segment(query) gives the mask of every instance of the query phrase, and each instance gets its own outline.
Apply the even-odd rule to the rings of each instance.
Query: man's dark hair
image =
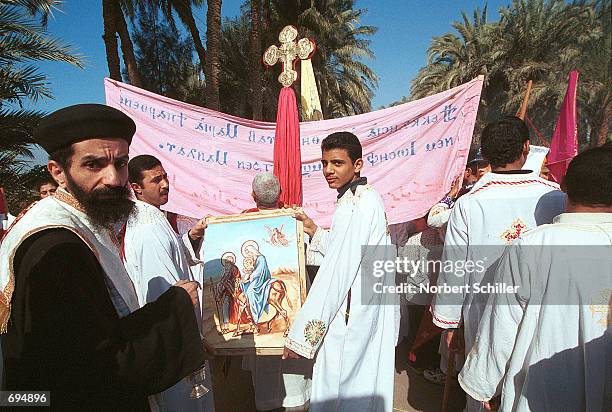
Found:
[[[140,155],[131,159],[128,164],[129,182],[132,183],[136,183],[142,186],[143,172],[149,170],[161,165],[161,162],[155,157],[151,155]]]
[[[362,147],[358,138],[354,134],[344,131],[342,132],[336,132],[331,134],[324,138],[321,144],[321,150],[325,151],[333,149],[345,149],[353,163],[357,160],[362,157]]]
[[[69,168],[71,163],[71,158],[74,153],[72,146],[73,145],[69,145],[69,146],[62,148],[56,150],[49,154],[49,159],[55,161],[64,169]]]
[[[612,206],[612,145],[605,145],[603,146],[589,149],[577,155],[569,164],[563,183],[563,189],[567,194],[569,199],[573,204],[577,204],[591,206]]]
[[[493,168],[502,167],[519,159],[521,155],[525,142],[529,140],[529,131],[524,121],[514,116],[506,116],[501,119],[488,124],[484,129],[481,136],[481,148],[483,157],[488,160]]]
[[[59,186],[57,182],[52,178],[50,174],[46,173],[45,174],[45,175],[37,179],[36,179],[34,188],[37,192],[40,191],[40,187],[47,184],[51,184],[57,188]]]

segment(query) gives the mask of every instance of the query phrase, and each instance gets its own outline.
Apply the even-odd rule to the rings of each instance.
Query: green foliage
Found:
[[[179,33],[175,25],[160,16],[156,7],[146,7],[141,10],[134,24],[133,38],[136,49],[136,59],[143,88],[158,94],[184,101],[201,104],[196,97],[194,102],[194,93],[192,83],[193,78],[199,79],[199,70],[193,62],[193,43],[190,38],[183,38]]]
[[[59,2],[55,0],[0,0],[0,59],[0,98],[2,102],[21,103],[25,100],[31,100],[35,101],[43,97],[52,97],[45,78],[32,63],[39,60],[64,61],[82,68],[80,57],[67,45],[58,40],[47,35],[45,29],[47,15]]]
[[[483,124],[505,113],[514,114],[520,106],[528,80],[533,80],[533,88],[529,103],[528,114],[547,137],[551,136],[566,89],[569,71],[577,70],[581,73],[578,90],[578,102],[582,117],[580,132],[583,141],[589,131],[593,140],[603,125],[610,122],[611,101],[610,64],[610,3],[605,1],[575,1],[568,3],[558,0],[513,0],[512,5],[500,9],[500,22],[492,23],[487,20],[487,9],[475,10],[471,19],[462,12],[462,20],[451,25],[458,34],[449,33],[433,38],[428,51],[428,61],[412,82],[411,97],[415,99],[457,86],[483,74],[485,80],[478,120]]]
[[[48,14],[61,3],[56,0],[0,0],[0,77],[0,152],[0,185],[5,188],[10,210],[14,213],[18,212],[24,204],[32,200],[31,186],[34,179],[39,177],[41,173],[40,168],[30,169],[24,159],[31,158],[32,131],[44,113],[22,109],[24,103],[52,97],[46,77],[36,66],[35,62],[43,60],[67,62],[78,67],[82,67],[81,57],[68,45],[46,34],[46,25]]]
[[[354,8],[355,0],[307,0],[285,1],[267,0],[268,16],[264,14],[263,29],[260,38],[262,51],[273,44],[279,45],[278,35],[284,26],[291,24],[297,26],[300,37],[311,37],[318,46],[312,60],[324,117],[333,118],[362,113],[372,110],[371,101],[378,80],[375,74],[362,60],[374,57],[368,37],[375,33],[376,27],[360,25],[360,18],[367,11]],[[225,20],[222,27],[221,68],[220,94],[222,111],[244,117],[251,117],[251,103],[248,98],[251,93],[249,57],[250,16],[248,2],[242,7],[242,15],[238,18]],[[263,72],[263,119],[275,121],[277,100],[281,86],[276,79],[281,70],[281,63]],[[299,81],[293,86],[299,91]]]

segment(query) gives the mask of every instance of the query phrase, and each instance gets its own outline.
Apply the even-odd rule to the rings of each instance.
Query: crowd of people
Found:
[[[240,385],[228,385],[237,369],[250,374],[256,410],[393,411],[396,345],[405,337],[412,341],[423,327],[443,334],[416,349],[409,366],[437,384],[456,378],[466,394],[468,411],[498,409],[506,411],[611,410],[612,400],[609,389],[612,301],[612,143],[582,151],[570,162],[562,187],[546,179],[545,170],[524,170],[530,150],[529,131],[521,119],[507,116],[487,125],[480,136],[481,146],[470,151],[464,173],[455,179],[449,193],[420,218],[403,225],[388,225],[382,198],[366,179],[361,144],[353,133],[341,131],[330,134],[321,143],[322,171],[330,189],[337,191],[337,204],[330,229],[319,226],[299,208],[294,211],[307,236],[306,264],[319,267],[307,295],[285,338],[283,356],[214,357],[202,344],[201,273],[193,269],[202,263],[199,251],[206,246],[207,217],[180,231],[174,214],[162,211],[171,189],[164,165],[153,155],[127,156],[137,126],[126,114],[105,105],[87,104],[67,107],[44,117],[35,133],[36,142],[48,152],[50,178],[36,183],[41,199],[19,214],[5,234],[0,245],[0,326],[2,333],[3,389],[11,391],[51,391],[51,408],[62,410],[88,407],[104,410],[215,410],[214,394],[239,398]],[[480,262],[479,270],[457,272],[457,265],[424,266],[409,275],[393,270],[374,277],[368,261],[395,261],[398,256],[415,261]],[[279,208],[280,185],[273,173],[262,173],[253,180],[254,207],[243,214]],[[199,399],[189,397],[196,374],[211,391]],[[374,280],[389,290],[403,282],[411,286],[408,293],[381,293],[370,284]]]

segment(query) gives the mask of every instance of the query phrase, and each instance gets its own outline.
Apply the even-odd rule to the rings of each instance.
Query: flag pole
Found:
[[[529,99],[532,87],[532,80],[529,80],[527,85],[527,89],[522,103],[520,108],[516,115],[518,117],[522,120],[525,120],[525,117],[527,109]]]

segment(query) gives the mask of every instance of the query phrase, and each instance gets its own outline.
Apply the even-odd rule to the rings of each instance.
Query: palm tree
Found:
[[[110,77],[116,80],[121,80],[119,61],[117,50],[118,43],[115,36],[118,34],[121,40],[121,46],[124,63],[126,64],[129,83],[135,86],[141,87],[141,82],[139,73],[137,68],[133,45],[125,18],[126,14],[132,21],[134,19],[136,6],[140,5],[145,0],[102,0],[104,32],[103,38],[105,43],[107,61]]]
[[[287,24],[297,24],[301,36],[313,37],[317,45],[317,51],[314,55],[312,61],[320,97],[324,118],[332,118],[346,116],[370,111],[374,88],[378,85],[378,77],[362,60],[374,58],[368,37],[376,32],[378,28],[371,26],[361,26],[360,18],[367,10],[354,8],[355,0],[297,0],[293,2],[284,2],[280,0],[273,0],[273,21],[269,31],[277,33]]]
[[[207,93],[206,100],[206,106],[211,109],[215,110],[219,110],[220,105],[219,98],[219,78],[221,70],[220,61],[221,33],[221,0],[207,0],[208,7],[207,14],[207,48],[208,52],[205,64],[206,88]]]
[[[585,3],[566,4],[558,1],[534,0],[514,0],[511,6],[500,10],[501,17],[500,24],[504,31],[498,42],[503,50],[501,58],[504,62],[504,70],[506,85],[503,108],[507,110],[516,109],[520,103],[523,85],[530,79],[534,81],[534,86],[530,100],[530,106],[539,109],[542,115],[548,107],[555,118],[558,113],[558,108],[562,102],[566,90],[568,72],[580,68],[579,57],[585,44],[584,33],[589,37],[592,31],[589,26],[591,24],[594,10]]]
[[[612,3],[605,1],[600,1],[596,6],[596,12],[591,26],[597,31],[598,35],[587,43],[580,54],[581,64],[581,75],[578,95],[581,112],[588,120],[587,129],[591,131],[590,136],[591,145],[600,145],[609,140],[610,129],[612,118],[612,67],[611,63],[612,37]]]
[[[263,99],[261,65],[261,43],[260,36],[261,14],[262,5],[260,0],[250,0],[251,10],[251,24],[250,47],[251,100],[252,110],[252,118],[255,120],[262,120]]]
[[[115,10],[115,2],[112,0],[102,0],[103,12],[104,31],[103,38],[105,45],[107,64],[108,65],[110,78],[118,81],[122,81],[121,74],[120,61],[118,51],[118,44],[116,35]]]
[[[312,61],[317,83],[321,96],[323,113],[326,119],[371,111],[371,98],[378,79],[372,71],[361,59],[373,57],[367,37],[375,32],[376,28],[360,25],[359,20],[364,10],[353,10],[353,0],[299,0],[288,2],[277,0],[257,0],[249,3],[250,7],[244,7],[242,17],[225,21],[222,28],[221,59],[222,63],[220,85],[221,109],[225,112],[244,117],[257,116],[258,90],[262,90],[263,97],[262,118],[271,122],[275,119],[278,96],[281,86],[276,79],[281,69],[280,64],[261,73],[261,51],[272,44],[278,44],[278,34],[282,28],[289,24],[297,25],[301,36],[313,37],[317,44],[317,50]],[[253,38],[257,22],[261,22],[263,29],[259,34],[259,43],[261,47],[258,52]],[[262,13],[258,19],[254,11]]]
[[[605,19],[596,20],[596,2],[578,1],[572,3],[550,0],[513,0],[511,5],[500,10],[500,23],[487,23],[486,18],[486,9],[482,12],[475,10],[472,23],[463,12],[463,21],[454,23],[453,27],[460,36],[450,33],[433,39],[428,52],[428,61],[412,82],[411,97],[418,98],[453,87],[470,80],[480,74],[486,75],[478,118],[480,125],[504,113],[516,113],[524,94],[524,86],[529,79],[534,82],[529,105],[530,117],[535,120],[545,135],[551,136],[566,89],[568,72],[578,70],[586,75],[590,64],[596,61],[610,61],[610,51],[602,42],[609,41],[610,31],[605,35],[602,26]],[[579,103],[584,102],[587,95],[591,96],[592,102],[589,107],[601,106],[600,118],[605,118],[605,108],[610,107],[609,78],[599,66],[599,70],[590,69],[589,80],[582,76],[579,88]],[[597,77],[598,93],[592,81],[593,76]]]
[[[480,124],[487,121],[490,116],[487,107],[495,107],[504,85],[500,70],[501,67],[498,60],[499,48],[495,40],[498,28],[496,24],[489,23],[487,16],[487,6],[482,9],[475,9],[471,20],[465,12],[461,13],[462,20],[451,24],[459,35],[449,33],[433,38],[427,52],[427,65],[421,68],[411,83],[411,99],[417,99],[446,90],[464,83],[480,75],[485,75],[484,89],[481,97]]]
[[[244,14],[238,18],[225,20],[222,27],[221,56],[220,54],[221,68],[219,89],[220,101],[220,111],[244,118],[250,117],[254,112],[251,107],[252,99],[249,99],[252,79],[251,65],[245,63],[251,58],[250,41],[250,23],[248,15]],[[276,99],[272,98],[267,101],[275,107]],[[265,118],[272,121],[271,117]]]
[[[206,51],[202,42],[199,31],[196,24],[191,5],[199,7],[203,4],[203,0],[153,0],[154,3],[158,3],[164,15],[173,28],[174,26],[174,20],[173,11],[176,11],[177,14],[182,23],[187,27],[191,35],[195,49],[200,61],[200,67],[205,67],[206,57]]]
[[[159,16],[159,9],[154,5],[147,5],[140,10],[133,27],[133,36],[136,47],[136,58],[142,80],[142,87],[152,92],[183,101],[187,100],[191,93],[183,86],[191,80],[193,75],[197,75],[199,71],[197,67],[193,62],[193,43],[189,37],[184,39],[180,34],[175,26]]]
[[[142,84],[136,61],[133,43],[131,39],[125,17],[126,13],[133,21],[135,13],[134,6],[131,1],[121,1],[120,7],[114,7],[115,17],[115,26],[119,35],[124,62],[127,70],[129,83],[137,87],[142,87]]]
[[[83,67],[80,55],[76,54],[71,47],[48,35],[45,31],[47,17],[51,10],[59,8],[60,0],[0,0],[0,77],[0,152],[0,181],[6,190],[10,209],[14,212],[18,210],[18,199],[27,200],[32,178],[38,176],[40,171],[29,171],[25,159],[33,157],[30,147],[33,142],[32,132],[43,113],[22,108],[27,101],[36,102],[43,98],[52,97],[45,75],[39,72],[33,62],[44,60],[66,62],[78,67]]]

